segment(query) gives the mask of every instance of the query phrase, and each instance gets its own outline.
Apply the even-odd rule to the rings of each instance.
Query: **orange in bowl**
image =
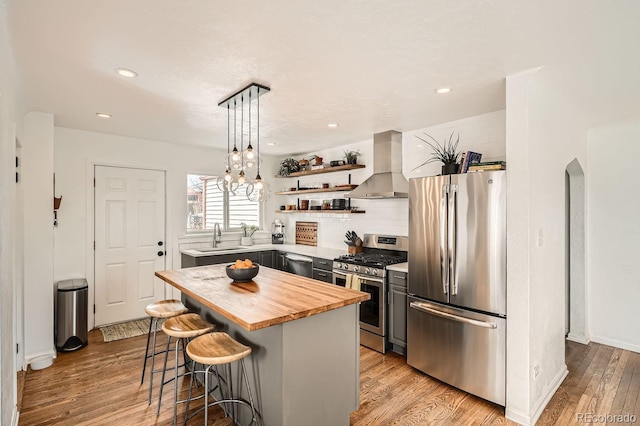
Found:
[[[236,263],[228,265],[226,268],[226,273],[228,277],[234,280],[234,282],[245,282],[252,281],[254,277],[258,274],[259,270],[259,265],[254,263],[247,259],[244,261],[240,260],[236,261]],[[251,266],[248,266],[246,262],[248,260]],[[241,264],[243,266],[237,266]]]

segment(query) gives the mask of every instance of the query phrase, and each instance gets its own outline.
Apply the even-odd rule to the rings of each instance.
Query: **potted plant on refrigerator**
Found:
[[[434,142],[432,142],[418,135],[416,137],[427,144],[432,150],[430,158],[426,161],[413,169],[413,171],[427,164],[437,161],[442,162],[442,175],[455,174],[459,172],[459,166],[458,162],[460,158],[461,153],[458,149],[459,137],[459,133],[455,141],[453,140],[454,132],[452,132],[448,139],[445,139],[442,144],[441,144],[429,134],[422,132],[427,136]]]
[[[357,162],[357,158],[362,154],[358,151],[346,150],[344,152],[344,157],[343,157],[347,165],[348,164],[356,164]]]

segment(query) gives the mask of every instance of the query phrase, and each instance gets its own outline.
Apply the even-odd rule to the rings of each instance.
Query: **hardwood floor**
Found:
[[[19,425],[166,425],[172,423],[172,386],[166,387],[160,416],[156,417],[156,388],[152,405],[147,405],[148,379],[140,386],[141,361],[146,335],[105,344],[98,329],[90,332],[90,344],[80,351],[60,354],[52,367],[43,370],[27,372]],[[392,353],[384,355],[361,347],[361,405],[359,410],[351,415],[351,425],[473,425],[515,424],[505,419],[503,408],[458,390],[421,373],[406,364],[404,357]],[[538,424],[543,425],[580,424],[577,413],[610,414],[633,414],[640,420],[640,354],[593,343],[586,346],[568,341],[566,348],[566,358],[570,373],[543,413]],[[232,424],[218,409],[211,409],[209,423],[216,426]],[[204,423],[201,415],[188,422],[193,425]]]

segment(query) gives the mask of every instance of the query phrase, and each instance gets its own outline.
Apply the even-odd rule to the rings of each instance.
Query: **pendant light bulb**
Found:
[[[232,176],[230,171],[228,168],[225,173],[224,180],[228,182],[230,182],[232,180]]]
[[[255,187],[257,190],[261,190],[263,187],[264,186],[262,180],[261,176],[258,174],[257,174],[254,183],[255,181]]]
[[[246,179],[243,171],[240,171],[239,175],[237,180],[238,184],[244,184],[246,181]]]
[[[232,152],[232,157],[231,157],[234,162],[235,162],[239,161],[240,157],[239,153],[236,147],[235,146]]]
[[[249,144],[246,151],[246,158],[249,160],[251,160],[255,158],[255,154],[254,154],[252,145],[250,144]]]

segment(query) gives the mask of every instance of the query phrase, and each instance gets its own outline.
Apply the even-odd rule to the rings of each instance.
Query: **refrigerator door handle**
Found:
[[[447,195],[449,191],[449,184],[442,185],[442,192],[440,202],[440,216],[439,220],[440,226],[440,259],[441,277],[444,294],[448,294],[449,274],[447,250]]]
[[[457,227],[457,200],[458,184],[451,184],[449,192],[449,206],[447,222],[448,224],[448,241],[449,279],[451,295],[456,295],[458,288],[456,276],[456,249]]]
[[[410,307],[421,311],[425,312],[451,320],[468,324],[485,328],[496,329],[497,327],[496,323],[490,322],[480,321],[456,315],[445,312],[426,306],[421,302],[414,301],[410,303]]]

